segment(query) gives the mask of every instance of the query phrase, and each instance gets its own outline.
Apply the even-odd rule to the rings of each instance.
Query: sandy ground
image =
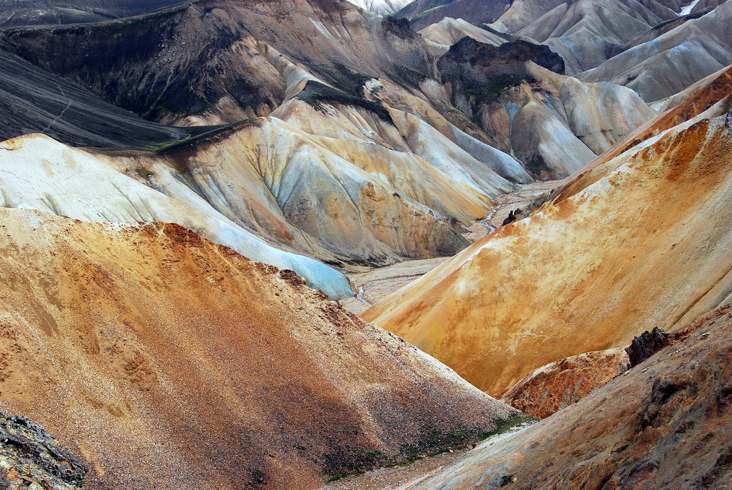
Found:
[[[356,297],[346,299],[341,301],[342,305],[353,313],[359,314],[395,291],[417,279],[445,261],[450,257],[440,257],[431,259],[409,260],[381,268],[372,268],[351,266],[345,272],[357,293]],[[500,196],[496,201],[496,206],[486,218],[473,224],[465,235],[472,243],[499,228],[512,210],[526,207],[533,201],[547,195],[564,182],[562,181],[549,181],[547,182],[538,182],[522,186],[515,192]]]

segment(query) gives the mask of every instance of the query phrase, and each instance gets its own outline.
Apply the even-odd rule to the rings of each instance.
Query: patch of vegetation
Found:
[[[251,471],[250,480],[251,484],[256,485],[262,485],[266,483],[266,475],[263,471],[258,468]]]
[[[402,446],[398,455],[389,458],[379,450],[360,448],[347,448],[327,455],[324,467],[324,473],[329,482],[370,471],[376,468],[408,465],[421,458],[433,456],[452,450],[462,449],[470,445],[511,430],[517,426],[525,423],[536,422],[534,418],[521,414],[516,414],[508,418],[497,422],[495,428],[489,431],[480,428],[470,429],[462,429],[445,433],[433,428],[426,430],[417,443]]]
[[[376,467],[387,465],[388,459],[381,451],[363,448],[352,448],[352,447],[326,455],[324,471],[329,481],[335,481],[350,475],[359,474],[370,470]]]

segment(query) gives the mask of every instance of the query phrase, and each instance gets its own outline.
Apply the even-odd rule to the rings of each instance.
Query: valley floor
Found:
[[[345,271],[357,296],[340,301],[342,305],[351,312],[360,314],[392,293],[429,272],[451,257],[438,257],[428,259],[408,260],[385,267],[375,268],[349,266]],[[516,191],[496,198],[496,206],[486,218],[473,224],[465,235],[472,243],[500,227],[511,211],[528,208],[533,203],[539,203],[549,198],[553,191],[563,184],[564,180],[537,182],[518,187]]]

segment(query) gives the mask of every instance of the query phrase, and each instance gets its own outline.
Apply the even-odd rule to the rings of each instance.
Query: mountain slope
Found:
[[[140,158],[111,158],[71,148],[42,136],[30,135],[0,143],[0,203],[5,208],[35,209],[85,221],[96,221],[127,225],[156,222],[174,222],[199,231],[209,239],[228,246],[251,259],[294,271],[307,279],[309,283],[333,297],[349,296],[351,291],[346,278],[340,273],[322,263],[307,257],[276,248],[244,227],[237,224],[217,211],[191,188],[187,187],[183,178],[179,180],[166,164],[160,160]],[[153,180],[156,185],[145,185],[147,179]],[[149,171],[143,162],[149,162]]]
[[[732,141],[728,102],[726,98],[704,114],[646,142],[606,163],[610,171],[572,197],[547,205],[527,219],[501,228],[367,312],[365,318],[397,333],[442,360],[479,387],[497,396],[539,366],[576,354],[628,344],[634,335],[653,326],[670,328],[684,324],[732,290],[732,262],[727,252],[732,244],[730,148]]]
[[[112,227],[64,219],[33,211],[0,209],[1,248],[0,268],[2,376],[0,382],[4,405],[43,424],[63,445],[82,455],[90,467],[86,485],[95,488],[200,488],[266,485],[280,488],[296,481],[301,488],[317,487],[325,478],[473,442],[517,412],[477,391],[439,363],[404,342],[349,315],[290,273],[247,261],[229,249],[210,243],[178,225],[160,224],[138,227]]]
[[[397,12],[411,1],[409,0],[348,0],[353,4],[367,11],[377,15],[391,15]]]
[[[727,488],[732,478],[730,467],[732,416],[729,382],[732,364],[732,316],[728,307],[710,313],[686,340],[662,351],[580,402],[525,430],[486,442],[455,463],[421,480],[411,488],[476,488],[498,488],[507,484],[516,489],[533,488]]]
[[[196,116],[210,122],[234,122],[252,115],[267,115],[283,101],[290,91],[303,79],[316,79],[357,97],[361,85],[367,78],[380,77],[413,86],[418,79],[431,72],[424,46],[412,31],[395,21],[374,19],[346,1],[320,0],[271,2],[257,1],[245,5],[224,0],[204,0],[163,12],[111,22],[70,26],[6,29],[1,36],[6,49],[47,70],[78,82],[115,104],[149,119],[169,123]]]
[[[577,170],[621,139],[626,134],[653,116],[653,111],[632,91],[614,84],[587,84],[563,75],[564,68],[563,59],[547,48],[523,41],[506,42],[496,47],[480,43],[472,38],[463,38],[437,61],[441,79],[453,105],[462,111],[492,137],[494,146],[517,157],[534,177],[540,179],[562,178]]]
[[[677,12],[680,8],[680,0],[654,0],[646,2],[638,2],[631,0],[614,0],[607,2],[599,2],[592,0],[583,0],[567,2],[556,0],[516,0],[506,12],[491,27],[499,31],[530,38],[538,42],[547,44],[564,58],[569,73],[577,73],[597,66],[615,54],[629,41],[637,36],[644,34],[660,23],[677,18]]]
[[[103,0],[3,0],[3,9],[0,13],[0,27],[54,24],[63,24],[96,22],[148,13],[161,9],[178,5],[191,0]]]
[[[206,131],[214,131],[221,128],[207,128],[199,129],[167,127],[144,119],[130,112],[118,108],[81,86],[41,69],[14,55],[0,50],[0,141],[29,133],[42,132],[71,144],[109,148],[154,148],[181,141]]]
[[[635,90],[647,101],[656,101],[670,96],[681,91],[702,78],[732,64],[732,35],[727,28],[732,20],[732,3],[725,2],[712,11],[697,19],[692,19],[656,38],[629,49],[582,75],[582,79],[589,81],[607,80],[627,86]]]
[[[511,0],[500,0],[488,2],[480,0],[415,0],[406,6],[395,15],[409,19],[417,29],[422,29],[432,24],[437,23],[448,17],[458,19],[462,19],[478,26],[495,21],[511,6]]]

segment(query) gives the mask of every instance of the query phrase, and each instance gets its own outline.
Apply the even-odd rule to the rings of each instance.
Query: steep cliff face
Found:
[[[476,385],[497,396],[540,365],[580,353],[626,345],[637,334],[652,327],[677,328],[720,301],[732,288],[729,248],[732,244],[730,150],[732,139],[728,107],[714,106],[709,111],[609,161],[603,176],[569,198],[544,206],[527,219],[503,227],[367,312],[364,317],[399,334],[447,363]]]
[[[484,443],[457,462],[419,481],[413,488],[473,488],[479,483],[482,488],[626,488],[727,488],[732,477],[730,468],[732,417],[730,379],[732,375],[732,316],[728,308],[718,310],[704,318],[698,329],[681,343],[665,349],[576,404],[525,430]]]
[[[250,262],[230,249],[216,245],[177,225],[161,224],[130,228],[83,223],[25,210],[1,210],[0,294],[4,299],[0,318],[2,362],[0,386],[6,407],[40,422],[66,446],[81,454],[91,467],[87,480],[90,487],[157,488],[255,486],[285,487],[295,481],[300,488],[313,488],[329,477],[400,461],[476,441],[517,412],[477,391],[438,362],[400,340],[353,317],[289,272]]]

